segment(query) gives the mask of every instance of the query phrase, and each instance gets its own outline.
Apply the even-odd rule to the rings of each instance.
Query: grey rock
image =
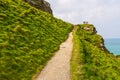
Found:
[[[43,11],[50,13],[52,15],[53,15],[52,10],[49,3],[47,1],[43,0],[23,0],[23,1],[28,3],[32,6]]]

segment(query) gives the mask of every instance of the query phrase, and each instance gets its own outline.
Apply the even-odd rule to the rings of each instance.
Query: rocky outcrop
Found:
[[[93,31],[91,32],[92,34],[96,34],[97,33],[97,31],[95,27],[93,27],[93,25],[88,25],[88,24],[86,26],[83,27],[84,30],[86,30],[86,31]],[[92,27],[91,26],[92,26]]]
[[[32,6],[33,6],[38,9],[42,9],[41,10],[49,13],[53,15],[52,10],[49,3],[47,1],[43,0],[23,0],[23,1],[28,3]]]
[[[91,43],[100,48],[100,49],[106,51],[104,52],[109,52],[105,46],[104,43],[104,38],[103,40],[102,36],[98,35],[97,32],[96,27],[95,29],[94,25],[90,24],[87,24],[89,23],[84,21],[82,25],[82,29],[84,30],[84,34],[88,35],[84,37],[85,40]],[[94,37],[93,38],[93,36],[94,36]]]
[[[96,28],[94,27],[92,28],[93,34],[96,34],[97,32]]]
[[[101,35],[101,41],[102,41],[98,46],[99,48],[109,53],[110,53],[108,49],[107,51],[107,48],[105,46],[103,37]]]
[[[102,50],[103,50],[107,52],[109,52],[105,46],[103,37],[99,35],[100,37],[100,39],[101,43],[97,46]],[[92,29],[92,34],[97,34],[97,32],[96,28],[92,25],[93,26]]]
[[[103,50],[107,52],[109,52],[105,46],[103,37],[99,35],[100,37],[100,39],[101,43],[97,46],[102,50]],[[93,25],[90,26],[93,26],[92,29],[92,34],[97,34],[97,30],[96,29]]]

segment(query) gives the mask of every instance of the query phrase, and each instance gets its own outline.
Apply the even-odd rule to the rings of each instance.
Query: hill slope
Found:
[[[73,53],[71,61],[71,80],[120,80],[120,63],[119,59],[117,59],[114,55],[109,53],[105,48],[103,44],[104,44],[102,39],[101,36],[95,33],[96,31],[95,29],[94,31],[94,26],[89,24],[80,24],[82,25],[77,25],[77,28],[76,26],[73,36],[74,34],[74,41],[73,39],[74,44],[73,49]]]
[[[0,80],[31,80],[31,79],[36,73],[42,69],[42,68],[50,58],[53,54],[59,47],[60,43],[64,41],[67,37],[72,28],[72,25],[59,19],[55,18],[51,15],[49,14],[36,9],[37,8],[32,7],[26,3],[21,0],[0,0],[0,66]]]

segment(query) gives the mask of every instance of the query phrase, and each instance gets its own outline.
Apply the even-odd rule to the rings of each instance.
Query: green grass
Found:
[[[71,80],[79,80],[83,78],[82,71],[81,72],[82,65],[82,61],[83,61],[82,57],[83,55],[79,53],[82,53],[83,51],[82,52],[83,48],[82,50],[82,45],[80,44],[78,36],[76,35],[76,31],[78,28],[78,26],[76,26],[73,32],[73,47],[71,61],[70,63],[71,67],[70,71],[71,73]]]
[[[95,34],[90,34],[93,32],[91,31],[87,31],[82,28],[83,27],[84,27],[84,24],[81,25],[83,26],[80,25],[77,26],[77,28],[74,33],[74,38],[73,42],[74,44],[73,49],[73,53],[71,61],[71,80],[119,80],[120,78],[120,62],[114,55],[110,54],[109,53],[105,51],[100,49],[97,45],[101,43],[100,37],[99,39],[99,35]],[[96,36],[96,38],[92,38],[95,36]]]
[[[68,34],[72,29],[72,25],[69,23],[68,23],[56,18],[49,14],[42,11],[38,10],[35,8],[30,6],[29,4],[25,3],[21,0],[0,0],[0,80],[31,80],[35,74],[37,74],[45,65],[48,60],[53,56],[55,51],[59,49],[59,45],[67,38]]]

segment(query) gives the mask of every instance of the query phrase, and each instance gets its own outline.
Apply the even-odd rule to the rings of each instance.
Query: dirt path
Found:
[[[35,80],[70,80],[70,61],[72,50],[73,43],[72,42],[72,37],[73,39],[72,33],[70,33],[68,38],[65,42],[60,45],[60,50],[56,52],[54,57],[50,60],[46,66],[41,72],[37,79]]]

